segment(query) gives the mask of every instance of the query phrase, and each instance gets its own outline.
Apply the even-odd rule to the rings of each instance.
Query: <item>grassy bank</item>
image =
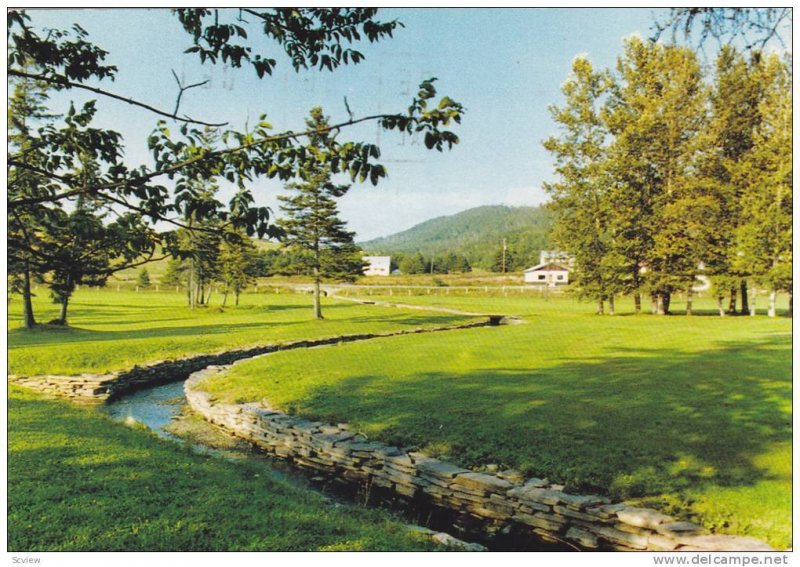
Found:
[[[12,385],[9,400],[8,503],[8,550],[13,551],[166,551],[385,550],[415,550],[430,547],[385,513],[353,506],[333,505],[317,494],[271,477],[259,465],[242,462],[233,463],[194,454],[176,444],[164,441],[145,431],[132,429],[113,422],[93,410],[75,407],[63,402],[44,400]]]
[[[218,296],[212,298],[212,306],[189,310],[183,295],[171,292],[143,292],[83,289],[76,293],[71,303],[69,328],[44,327],[31,331],[21,328],[21,302],[16,296],[9,307],[9,373],[23,375],[50,373],[74,374],[122,369],[150,361],[194,353],[213,352],[242,346],[332,335],[384,331],[422,326],[446,325],[466,319],[453,315],[367,306],[324,298],[324,321],[312,320],[311,297],[300,294],[250,294],[242,296],[240,306],[220,309]],[[57,309],[42,291],[34,305],[39,322],[56,317]]]
[[[570,299],[498,298],[484,299],[418,297],[415,302],[523,315],[528,322],[522,325],[385,339],[303,352],[284,352],[239,364],[228,374],[205,384],[207,389],[223,400],[257,400],[265,397],[287,411],[333,422],[348,421],[371,437],[431,452],[471,467],[497,462],[580,489],[605,492],[617,498],[638,499],[693,518],[718,531],[755,535],[783,548],[791,544],[791,319],[716,317],[593,316],[590,307]],[[713,304],[699,303],[700,313],[713,313]]]

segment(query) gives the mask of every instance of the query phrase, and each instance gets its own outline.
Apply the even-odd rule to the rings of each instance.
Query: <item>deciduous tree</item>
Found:
[[[577,57],[573,62],[571,75],[561,88],[566,100],[562,107],[551,106],[550,112],[560,131],[559,135],[551,137],[544,142],[545,148],[553,154],[558,181],[544,185],[551,198],[549,206],[556,220],[552,237],[557,246],[575,257],[574,272],[571,278],[580,295],[596,300],[599,313],[604,313],[604,302],[609,299],[613,310],[613,296],[621,291],[619,272],[622,268],[616,264],[617,255],[611,255],[615,236],[610,216],[609,181],[606,168],[608,159],[609,130],[603,115],[603,108],[612,85],[610,73],[595,70],[586,57]]]
[[[768,315],[774,317],[776,312],[775,300],[777,291],[788,291],[790,295],[790,313],[792,284],[792,155],[792,107],[791,78],[787,66],[775,56],[771,56],[766,65],[766,92],[759,108],[762,120],[753,134],[753,144],[734,168],[733,181],[745,187],[741,199],[742,220],[736,229],[736,250],[735,267],[751,275],[755,283],[769,290]]]

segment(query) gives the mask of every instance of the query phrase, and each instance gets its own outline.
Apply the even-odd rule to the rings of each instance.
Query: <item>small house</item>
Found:
[[[562,264],[552,263],[543,263],[524,270],[524,282],[528,284],[541,285],[551,287],[555,287],[561,285],[565,285],[569,283],[568,275],[570,270]]]
[[[391,256],[363,256],[362,260],[368,264],[364,271],[364,276],[389,276],[391,272]]]

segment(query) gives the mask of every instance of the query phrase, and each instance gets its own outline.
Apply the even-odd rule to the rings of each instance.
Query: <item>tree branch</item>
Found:
[[[378,114],[350,120],[319,129],[311,129],[301,132],[290,132],[268,137],[235,147],[208,152],[204,154],[143,175],[117,182],[97,186],[90,189],[93,194],[99,194],[100,191],[117,189],[127,185],[144,183],[157,177],[176,172],[195,163],[249,149],[261,145],[289,139],[296,139],[316,134],[325,133],[364,122],[398,116],[390,114]],[[80,194],[83,190],[68,191],[52,196],[27,198],[8,201],[9,208],[46,202],[54,202]],[[70,182],[66,176],[61,176],[20,163],[10,160],[8,164],[28,169],[70,185]]]
[[[71,81],[61,76],[36,75],[15,69],[8,69],[8,75],[13,76],[46,82],[55,85],[65,87],[82,89],[133,105],[150,111],[156,114],[182,122],[212,127],[219,127],[227,125],[227,122],[219,123],[210,123],[194,119],[187,116],[181,117],[175,113],[171,114],[165,111],[160,110],[152,106],[134,99],[115,94],[98,88]]]
[[[179,90],[174,111],[173,116],[177,115],[182,96],[185,91],[193,88],[202,86],[210,82],[207,80],[186,86],[183,86],[179,78],[173,69],[171,71],[173,76],[178,84]]]
[[[171,257],[171,254],[167,254],[158,257],[154,257],[155,251],[154,249],[147,258],[143,260],[136,262],[126,263],[120,264],[116,266],[110,266],[109,270],[112,274],[122,270],[137,267],[148,263],[162,260]]]

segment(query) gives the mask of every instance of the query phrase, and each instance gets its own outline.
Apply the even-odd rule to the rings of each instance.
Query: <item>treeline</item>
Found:
[[[440,274],[467,273],[472,271],[472,263],[467,255],[453,252],[427,256],[418,251],[416,254],[397,253],[391,258],[391,270],[398,269],[404,274]],[[497,273],[506,273],[517,272],[538,263],[540,248],[529,249],[525,244],[516,244],[506,245],[505,250],[502,244],[494,246],[494,254],[487,254],[487,258],[481,257],[482,261],[479,267]]]
[[[543,143],[555,158],[557,181],[546,186],[555,223],[553,232],[554,246],[575,256],[575,271],[570,277],[580,294],[597,302],[598,312],[613,311],[615,296],[633,294],[637,313],[645,296],[650,299],[653,313],[669,314],[671,296],[678,291],[687,294],[687,313],[691,313],[693,287],[701,274],[711,279],[721,315],[736,310],[737,295],[743,312],[755,313],[756,289],[769,290],[769,314],[774,317],[776,292],[785,291],[792,295],[792,98],[790,65],[779,57],[754,51],[743,54],[728,46],[721,49],[712,69],[705,69],[692,49],[633,38],[627,41],[614,71],[595,69],[586,57],[575,58],[571,74],[562,87],[565,103],[550,110],[560,132]]]
[[[399,253],[394,255],[391,260],[391,270],[399,269],[402,274],[438,274],[467,273],[473,270],[466,256],[450,253],[438,256],[425,257],[419,252],[415,254],[407,254]]]
[[[259,250],[248,237],[227,241],[217,235],[201,233],[193,239],[194,246],[184,248],[184,258],[169,258],[166,269],[159,280],[160,285],[178,287],[187,292],[187,305],[194,306],[208,304],[214,289],[222,294],[222,306],[226,305],[228,296],[233,295],[235,305],[239,305],[239,296],[248,286],[252,286],[258,278],[277,276],[308,276],[308,255],[301,249],[289,247]],[[141,287],[149,286],[149,276],[146,284],[142,281],[141,271],[137,285]]]
[[[161,285],[181,287],[186,290],[187,304],[191,307],[208,304],[214,288],[218,288],[222,294],[222,306],[224,307],[230,294],[234,296],[234,304],[238,306],[240,294],[253,283],[263,269],[261,255],[252,241],[246,234],[203,231],[179,230],[178,237],[180,242],[178,257],[170,258],[165,272],[161,278]]]

